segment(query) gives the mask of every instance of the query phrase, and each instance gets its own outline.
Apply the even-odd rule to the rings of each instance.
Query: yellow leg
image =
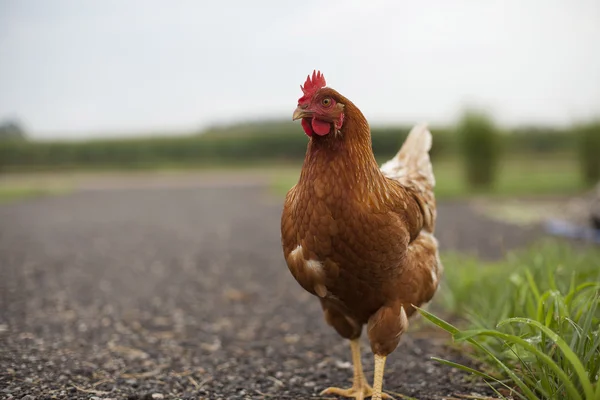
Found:
[[[360,343],[359,339],[355,339],[350,342],[352,358],[353,366],[353,387],[355,383],[359,383],[359,386],[363,384],[367,384],[364,374],[362,366],[360,347]]]
[[[372,400],[382,400],[382,389],[383,381],[384,369],[386,358],[385,356],[375,355],[375,359],[374,363],[375,365],[374,376],[373,389]]]
[[[363,400],[373,395],[374,396],[374,392],[370,385],[366,381],[362,367],[359,338],[350,341],[352,355],[353,367],[354,371],[353,376],[353,384],[351,388],[347,389],[343,389],[335,387],[330,387],[322,391],[321,395],[328,394],[357,399],[358,400]],[[389,395],[381,392],[381,386],[378,399],[382,400],[382,396],[386,399],[392,399]]]

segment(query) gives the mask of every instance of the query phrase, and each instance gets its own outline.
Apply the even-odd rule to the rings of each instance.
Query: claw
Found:
[[[320,395],[335,395],[348,398],[353,398],[357,400],[363,400],[372,396],[374,390],[368,385],[356,387],[345,389],[334,387],[330,387],[320,392]],[[386,393],[382,393],[382,399],[394,400],[394,398]]]
[[[329,387],[321,392],[320,395],[335,395],[348,398],[353,398],[357,400],[363,400],[367,397],[370,397],[372,393],[372,390],[367,391],[367,388],[359,389],[361,388],[353,388],[345,389],[334,387]]]

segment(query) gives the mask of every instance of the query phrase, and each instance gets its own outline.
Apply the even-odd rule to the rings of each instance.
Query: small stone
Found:
[[[26,395],[22,397],[21,400],[35,400],[35,397],[31,395]]]
[[[151,397],[156,400],[164,399],[164,395],[160,393],[153,393]]]
[[[284,341],[288,344],[293,344],[297,343],[300,339],[300,336],[296,334],[289,334],[291,335],[287,335],[284,337]]]

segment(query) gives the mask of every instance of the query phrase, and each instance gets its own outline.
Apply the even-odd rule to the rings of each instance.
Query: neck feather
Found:
[[[366,194],[374,189],[375,185],[384,179],[380,171],[372,150],[370,128],[363,114],[350,102],[346,100],[344,109],[345,113],[344,124],[340,131],[323,136],[314,135],[310,138],[299,184],[311,185],[320,182],[327,182],[330,186],[340,186],[357,192]]]

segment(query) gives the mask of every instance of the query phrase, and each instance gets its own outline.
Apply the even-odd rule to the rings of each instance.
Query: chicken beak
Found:
[[[294,112],[292,118],[293,121],[307,117],[311,117],[312,115],[312,113],[305,108],[303,108],[300,106],[298,106]]]

